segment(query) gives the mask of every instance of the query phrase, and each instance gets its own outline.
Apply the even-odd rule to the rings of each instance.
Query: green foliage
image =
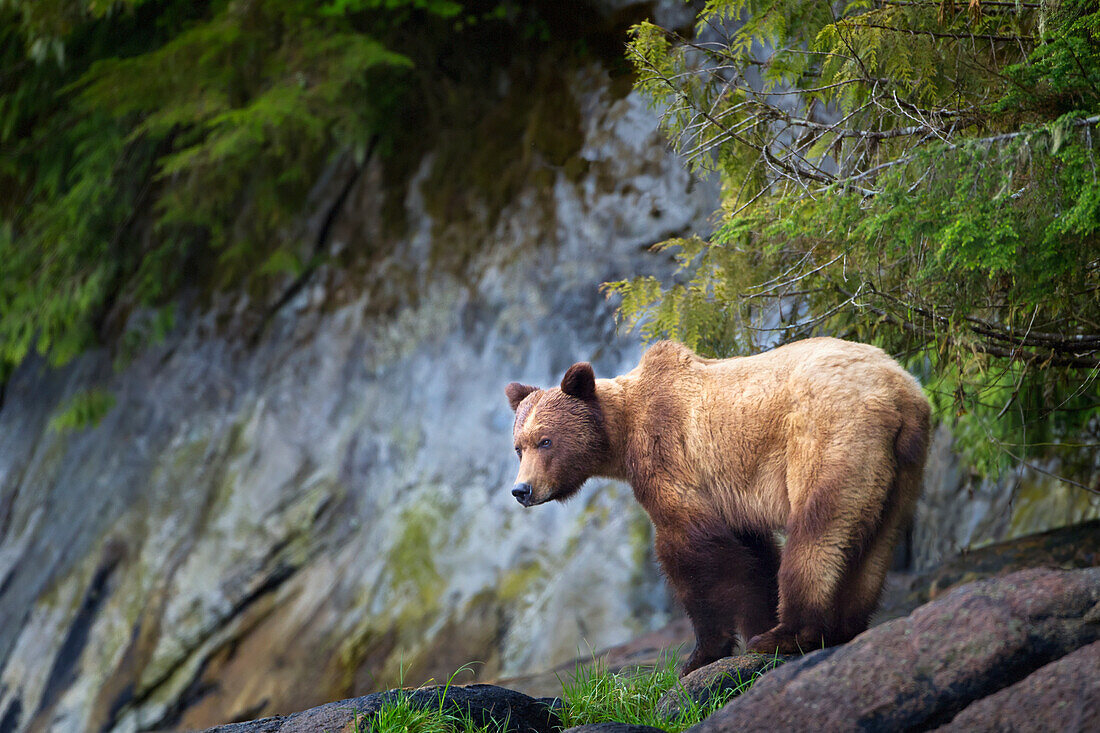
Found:
[[[453,85],[475,61],[440,69],[437,57],[460,58],[466,38],[496,38],[513,23],[521,31],[539,15],[511,1],[471,0],[214,0],[198,3],[181,0],[0,0],[0,262],[0,383],[33,350],[56,366],[94,343],[150,340],[161,332],[181,287],[203,292],[233,288],[264,296],[280,283],[316,265],[316,242],[304,241],[303,210],[324,166],[338,153],[350,151],[360,166],[370,150],[394,156],[417,154],[437,98],[455,94]],[[135,334],[129,324],[136,314],[153,329]],[[433,87],[433,74],[450,75]]]
[[[685,695],[678,713],[672,717],[657,710],[657,703],[663,694],[680,686],[677,655],[667,653],[652,667],[643,667],[616,674],[609,672],[597,662],[587,667],[578,666],[569,678],[562,681],[564,699],[562,708],[558,712],[565,729],[580,725],[614,722],[657,727],[672,733],[677,733],[700,722],[731,699],[748,689],[759,676],[739,682],[739,686],[715,695],[701,706]]]
[[[291,225],[328,149],[363,145],[372,128],[370,104],[346,104],[348,99],[369,99],[368,73],[377,66],[406,67],[410,61],[330,16],[318,17],[314,3],[258,2],[240,10],[231,4],[204,23],[181,32],[159,48],[137,57],[97,61],[77,83],[78,102],[89,110],[104,110],[115,119],[135,120],[127,140],[171,140],[171,146],[156,160],[155,182],[170,181],[156,201],[158,230],[200,231],[220,245],[219,276],[234,281],[254,268],[273,271],[292,254],[279,247],[278,236]]]
[[[0,277],[0,379],[34,347],[56,364],[65,362],[98,337],[106,311],[165,305],[204,250],[217,257],[215,285],[261,280],[297,267],[301,245],[291,224],[330,150],[364,148],[379,128],[390,96],[382,70],[395,71],[410,65],[409,59],[388,49],[346,15],[315,3],[266,0],[196,3],[169,0],[110,3],[87,0],[67,3],[9,2],[0,6],[0,35],[3,39],[0,117],[0,259],[6,263]],[[386,7],[422,5],[411,0]]]
[[[0,385],[27,355],[37,350],[52,366],[64,363],[92,344],[108,344],[126,356],[164,332],[182,289],[202,299],[220,291],[247,292],[258,309],[277,301],[291,279],[308,275],[329,253],[307,230],[307,217],[329,193],[315,190],[325,167],[350,157],[361,171],[368,156],[383,160],[383,190],[402,191],[430,145],[438,151],[436,169],[449,165],[460,173],[432,172],[448,191],[429,201],[440,208],[494,211],[536,170],[572,162],[572,124],[543,125],[572,100],[543,93],[553,86],[553,63],[541,63],[551,38],[562,38],[554,60],[575,58],[579,46],[608,34],[585,14],[560,13],[553,3],[521,3],[511,0],[120,0],[0,0],[0,262]],[[401,195],[383,202],[383,229],[389,234],[401,227]],[[348,251],[336,255],[333,267],[358,267],[378,253]],[[474,244],[445,242],[440,250],[464,252]],[[472,139],[502,133],[499,146]],[[516,84],[502,92],[502,68]],[[501,121],[511,111],[519,122]]]
[[[469,663],[454,671],[440,690],[436,704],[429,706],[418,705],[413,698],[414,690],[403,688],[396,690],[394,699],[370,714],[356,714],[352,721],[352,730],[357,733],[503,733],[508,725],[498,724],[481,725],[474,721],[470,710],[447,706],[446,693],[452,686],[459,675],[473,669]]]
[[[78,393],[68,401],[60,412],[50,419],[50,428],[56,432],[66,432],[74,430],[79,430],[96,425],[115,406],[115,398],[112,393],[101,389],[90,389]]]
[[[373,714],[357,717],[353,725],[353,730],[374,733],[502,733],[504,726],[495,725],[483,726],[475,723],[468,711],[458,713],[445,710],[443,706],[426,708],[411,704],[409,695],[402,690],[393,704],[385,705]]]
[[[670,283],[647,278],[608,284],[622,298],[620,313],[649,338],[672,336],[712,355],[740,354],[815,334],[832,334],[877,343],[898,355],[921,377],[940,418],[952,424],[973,466],[987,472],[1011,462],[1057,455],[1068,473],[1091,472],[1100,408],[1100,188],[1096,168],[1100,99],[1100,15],[1094,3],[987,4],[856,2],[843,7],[811,2],[714,1],[700,15],[698,40],[689,41],[647,23],[635,28],[629,53],[639,72],[639,86],[666,109],[665,125],[680,150],[697,169],[716,170],[724,182],[723,220],[711,239],[669,241],[681,269]],[[775,50],[766,58],[755,57],[762,45]]]
[[[454,17],[463,11],[462,4],[448,0],[331,0],[323,9],[324,14],[331,15],[359,12],[373,10],[396,10],[400,9],[421,10],[443,17]]]
[[[666,692],[679,688],[678,654],[663,654],[653,667],[643,666],[619,673],[611,673],[597,661],[587,666],[577,665],[573,673],[561,681],[563,698],[562,707],[555,709],[564,729],[581,725],[615,722],[658,727],[671,733],[678,733],[698,723],[726,704],[732,698],[745,692],[765,671],[739,682],[736,686],[713,696],[702,706],[684,694],[678,714],[670,715],[657,711],[657,703]],[[437,703],[426,707],[415,702],[410,689],[398,689],[394,700],[370,715],[356,715],[352,730],[383,733],[498,733],[508,727],[503,724],[484,726],[474,721],[470,711],[447,707],[444,695],[459,674],[469,669],[468,664],[455,672],[443,687]],[[777,658],[772,667],[783,663]]]

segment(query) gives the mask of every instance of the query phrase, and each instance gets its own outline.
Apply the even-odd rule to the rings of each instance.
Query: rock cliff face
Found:
[[[666,621],[668,598],[651,559],[649,524],[624,486],[596,484],[571,504],[526,512],[508,495],[515,468],[510,436],[512,416],[501,388],[510,379],[553,385],[573,360],[588,359],[607,376],[633,366],[642,350],[636,339],[619,335],[599,282],[666,265],[643,249],[674,234],[704,233],[717,201],[716,187],[690,178],[655,128],[655,118],[639,97],[616,95],[604,70],[590,66],[568,76],[565,92],[578,136],[560,169],[546,165],[499,211],[454,225],[433,215],[431,179],[441,174],[432,156],[423,161],[403,200],[409,230],[392,242],[380,231],[381,177],[375,163],[358,176],[332,226],[329,250],[370,253],[367,268],[321,268],[262,328],[235,302],[185,316],[178,331],[116,373],[107,354],[91,354],[59,372],[27,362],[8,384],[0,427],[0,728],[135,729],[169,725],[196,726],[293,709],[406,681],[417,683],[479,659],[483,675],[540,667],[625,638]],[[72,394],[91,385],[111,391],[118,402],[97,427],[63,435],[51,430],[48,420]],[[336,164],[328,189],[340,191],[348,166]]]
[[[498,203],[452,218],[447,181],[463,181],[471,164],[494,184],[492,157],[428,155],[396,198],[410,226],[397,236],[383,226],[383,176],[376,160],[357,173],[349,161],[337,161],[316,192],[318,215],[305,224],[333,260],[352,254],[359,267],[321,267],[264,305],[241,298],[184,308],[177,330],[118,371],[107,352],[91,353],[59,371],[28,360],[9,381],[0,410],[0,730],[133,730],[171,726],[195,727],[305,708],[312,704],[447,674],[474,659],[485,677],[546,667],[661,625],[670,614],[668,595],[652,561],[650,527],[625,486],[595,482],[570,504],[525,511],[512,500],[511,414],[500,390],[510,379],[553,385],[573,360],[591,360],[601,376],[629,369],[642,351],[636,338],[619,333],[599,282],[670,266],[644,248],[675,234],[707,233],[717,202],[716,185],[690,178],[656,130],[656,115],[596,64],[566,72],[554,88],[560,103],[516,112],[527,168],[499,173],[509,184]],[[93,387],[111,391],[117,403],[98,426],[66,434],[51,429],[49,420],[79,391]],[[957,469],[946,468],[924,521],[941,533],[959,502]],[[993,540],[1004,527],[965,539]],[[930,541],[926,554],[946,549]]]
[[[917,509],[910,550],[911,565],[918,570],[927,570],[963,551],[984,546],[994,542],[1022,537],[1052,528],[1080,523],[1100,516],[1100,496],[1055,480],[1032,469],[1020,468],[995,478],[972,475],[952,449],[950,434],[946,427],[940,426],[935,435],[926,470],[924,493]],[[1057,473],[1057,465],[1043,466]]]

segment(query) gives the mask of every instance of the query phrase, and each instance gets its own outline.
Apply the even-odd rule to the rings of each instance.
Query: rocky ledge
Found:
[[[827,730],[1018,730],[1100,730],[1100,567],[1074,571],[1034,569],[966,585],[899,618],[869,630],[846,645],[816,651],[767,674],[746,693],[697,726],[698,733],[816,728]],[[1060,680],[1055,686],[1044,685],[1043,680]],[[1064,672],[1067,666],[1076,673],[1068,678]]]
[[[967,730],[1100,731],[1100,568],[1062,570],[1038,568],[964,585],[902,617],[872,628],[846,645],[819,650],[783,663],[753,655],[725,659],[696,671],[660,705],[674,707],[687,695],[700,701],[750,675],[761,674],[759,681],[693,729],[692,733],[793,730]],[[561,728],[554,710],[561,702],[552,698],[535,698],[491,684],[423,689],[410,693],[413,705],[469,709],[475,721],[496,722],[514,733],[551,733]],[[275,717],[211,729],[219,733],[256,733],[365,730],[364,718],[395,699],[396,690],[333,703],[285,717]],[[571,729],[604,733],[639,733],[652,730],[612,723]]]
[[[429,687],[408,692],[408,700],[413,707],[440,708],[446,711],[468,711],[475,724],[488,725],[499,723],[502,730],[508,733],[555,733],[561,729],[554,708],[561,702],[555,699],[538,699],[494,685],[476,684],[464,686]],[[230,724],[208,729],[207,733],[326,733],[347,732],[368,733],[369,729],[365,721],[383,707],[397,701],[400,690],[391,690],[331,703],[287,716],[276,716],[248,722]]]

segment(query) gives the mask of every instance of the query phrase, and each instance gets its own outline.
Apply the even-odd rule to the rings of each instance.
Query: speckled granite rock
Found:
[[[968,706],[949,723],[937,730],[955,733],[993,731],[1057,731],[1067,733],[1100,731],[1100,642],[1095,642],[1037,670],[1018,682]]]
[[[691,730],[696,733],[790,730],[854,731],[859,730],[928,730],[949,722],[965,707],[1029,678],[1031,674],[1100,639],[1100,624],[1093,622],[1093,611],[1100,602],[1100,568],[1072,571],[1036,569],[966,585],[900,619],[875,627],[845,645],[811,653],[764,676],[754,687]],[[1027,690],[1041,687],[1041,678],[1018,690],[1020,702],[1027,699]],[[1025,716],[1014,720],[1020,729],[1035,729]],[[1028,705],[1021,702],[1020,715],[1027,716]],[[1052,669],[1048,674],[1053,680],[1060,670]]]

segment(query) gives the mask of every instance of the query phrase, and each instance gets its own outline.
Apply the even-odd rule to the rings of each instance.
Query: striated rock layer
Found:
[[[327,186],[334,192],[354,180],[331,228],[330,251],[370,253],[366,268],[317,270],[266,323],[246,320],[256,308],[222,308],[185,316],[180,330],[116,374],[108,354],[91,354],[59,372],[28,362],[12,377],[0,416],[0,729],[134,730],[162,726],[189,727],[294,710],[323,701],[448,674],[471,660],[481,675],[545,667],[657,626],[668,619],[668,597],[652,561],[649,524],[626,487],[594,485],[573,503],[526,512],[508,494],[514,470],[505,382],[555,383],[573,360],[588,359],[605,375],[635,364],[642,348],[635,337],[619,335],[599,283],[668,264],[644,249],[666,237],[704,232],[717,202],[716,187],[691,178],[669,150],[642,98],[616,94],[606,71],[592,66],[569,75],[562,112],[578,123],[567,167],[546,166],[502,209],[453,224],[436,216],[439,172],[430,155],[413,177],[403,203],[409,231],[389,242],[380,225],[381,176],[376,163],[352,180],[338,163]],[[111,391],[118,402],[96,428],[60,435],[47,425],[69,396],[92,385]]]

